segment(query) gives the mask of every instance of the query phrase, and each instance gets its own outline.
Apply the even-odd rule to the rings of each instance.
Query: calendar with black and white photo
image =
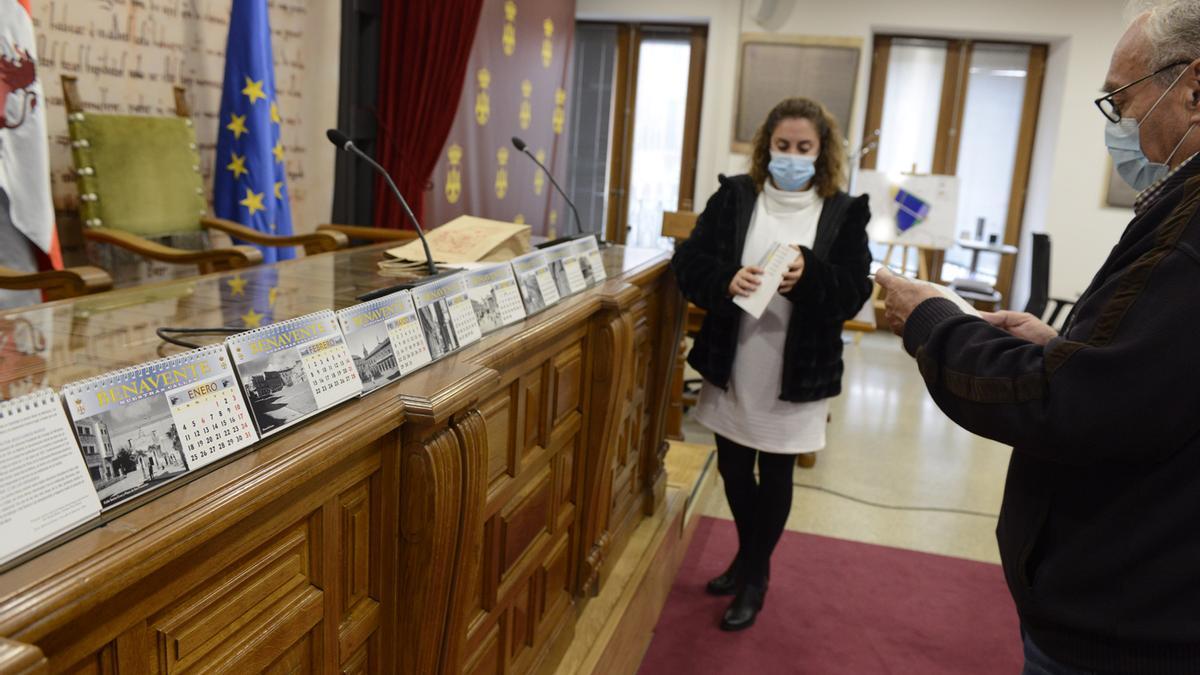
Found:
[[[468,294],[482,333],[486,335],[500,328],[522,320],[526,315],[524,306],[512,268],[509,264],[503,263],[466,272],[464,276]]]
[[[259,438],[224,346],[213,345],[67,385],[61,391],[95,489],[104,508],[114,506],[159,485],[249,446]]]
[[[416,287],[411,292],[419,323],[425,335],[432,359],[437,360],[446,355],[481,339],[482,333],[468,294],[462,273]]]
[[[575,241],[568,241],[544,250],[551,274],[554,279],[557,290],[560,297],[567,297],[581,292],[587,288],[587,283],[582,272],[578,256],[575,251]]]
[[[559,302],[560,298],[556,284],[551,274],[548,261],[544,251],[538,250],[514,258],[511,263],[526,310],[526,314],[531,316]]]
[[[232,336],[225,343],[233,359],[239,379],[261,436],[268,436],[361,393],[362,383],[334,313],[328,309]]]
[[[585,237],[571,242],[575,254],[578,260],[581,272],[589,288],[606,280],[606,273],[600,251],[595,237]]]
[[[405,290],[337,311],[337,316],[363,387],[364,394],[398,379],[431,362],[432,358],[424,335],[416,318],[415,310],[410,293]]]

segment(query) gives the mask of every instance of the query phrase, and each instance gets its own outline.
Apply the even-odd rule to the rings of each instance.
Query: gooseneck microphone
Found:
[[[572,211],[574,215],[577,225],[577,231],[575,237],[569,236],[565,236],[540,246],[542,247],[580,236],[585,234],[579,214],[574,204],[557,182],[551,172],[528,149],[527,144],[520,138],[515,136],[511,138],[512,144],[517,150],[530,158],[541,170],[549,179],[551,183],[566,202]],[[597,233],[598,242],[599,237]]]
[[[336,146],[343,150],[353,153],[370,165],[374,170],[383,176],[394,194],[402,206],[407,217],[414,227],[423,247],[430,276],[437,275],[438,271],[429,248],[423,229],[413,213],[404,197],[395,184],[388,172],[378,163],[354,145],[353,141],[338,129],[328,129],[326,133],[328,139]]]

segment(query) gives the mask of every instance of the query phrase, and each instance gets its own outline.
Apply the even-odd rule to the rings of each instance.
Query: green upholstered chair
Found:
[[[195,133],[182,87],[175,87],[176,116],[115,115],[84,112],[75,76],[62,75],[62,81],[79,194],[80,216],[85,237],[93,241],[105,242],[161,262],[197,265],[202,274],[259,264],[263,257],[256,248],[240,245],[215,249],[187,250],[158,243],[151,239],[216,229],[242,241],[268,246],[303,246],[308,255],[344,248],[348,239],[338,231],[282,236],[262,233],[240,224],[208,215]]]

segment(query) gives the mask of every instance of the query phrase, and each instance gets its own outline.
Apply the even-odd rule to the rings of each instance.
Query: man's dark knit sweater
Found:
[[[965,429],[1013,446],[997,534],[1005,575],[1026,633],[1051,658],[1081,668],[1106,672],[1200,673],[1200,214],[1200,167],[1194,159],[1166,183],[1160,197],[1132,222],[1077,305],[1065,332],[1042,348],[959,312],[947,299],[932,299],[919,305],[906,323],[904,347],[914,355],[932,396],[945,413]]]

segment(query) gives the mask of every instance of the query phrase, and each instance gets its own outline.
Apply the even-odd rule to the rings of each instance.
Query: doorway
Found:
[[[652,24],[577,22],[573,86],[575,102],[568,190],[587,223],[602,224],[608,241],[642,247],[671,248],[671,239],[660,236],[663,212],[694,209],[695,172],[707,33],[707,27]]]
[[[955,235],[958,243],[929,260],[936,281],[948,282],[966,277],[993,286],[1010,303],[1016,255],[977,250],[982,244],[992,248],[1015,247],[1020,240],[1026,193],[1047,53],[1045,44],[890,36],[876,36],[864,138],[877,138],[877,149],[863,156],[860,168],[957,176],[960,182]],[[877,260],[887,246],[872,243]]]

